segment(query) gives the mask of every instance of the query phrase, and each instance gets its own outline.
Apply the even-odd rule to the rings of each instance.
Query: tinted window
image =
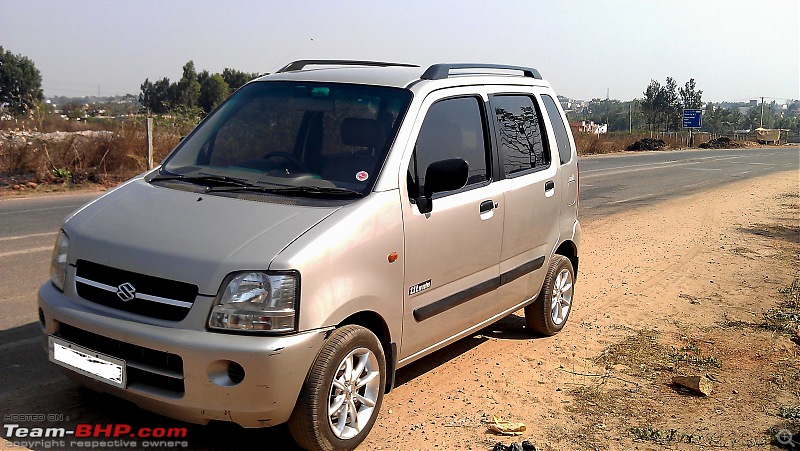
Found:
[[[209,140],[208,144],[213,150],[209,156],[209,165],[218,167],[234,165],[242,161],[261,158],[270,152],[278,151],[289,153],[293,152],[296,139],[296,133],[303,119],[303,111],[296,108],[289,108],[281,109],[272,107],[271,103],[275,103],[275,97],[260,96],[243,105],[240,110],[219,128],[213,141]]]
[[[430,107],[426,115],[416,143],[415,152],[409,167],[409,188],[412,197],[416,197],[415,188],[418,180],[420,190],[424,189],[424,180],[427,167],[434,162],[447,159],[458,158],[465,160],[469,168],[469,176],[467,185],[480,183],[488,180],[487,155],[483,123],[479,99],[472,97],[441,100]]]
[[[540,117],[531,97],[516,95],[501,95],[493,96],[491,101],[495,111],[504,168],[506,174],[512,174],[532,169],[540,169],[550,166],[550,154],[543,141]]]
[[[410,91],[395,88],[329,83],[255,82],[242,87],[208,118],[204,120],[167,160],[163,168],[170,173],[185,175],[218,175],[237,178],[264,185],[337,187],[368,193],[376,178],[411,98]]]
[[[554,101],[549,95],[543,95],[542,99],[554,130],[561,164],[564,164],[570,161],[572,155],[570,144],[565,125],[562,118],[561,114]]]

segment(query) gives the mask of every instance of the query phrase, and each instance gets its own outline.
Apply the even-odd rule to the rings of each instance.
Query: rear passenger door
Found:
[[[531,93],[497,93],[490,96],[490,103],[496,132],[502,182],[505,199],[505,220],[499,267],[503,284],[498,294],[501,303],[513,305],[535,296],[541,289],[549,259],[559,238],[559,210],[562,185],[558,172],[558,161],[553,162],[554,152],[547,139],[539,100],[532,89]]]
[[[445,94],[430,94],[422,106],[422,123],[415,125],[415,147],[407,166],[406,182],[401,192],[405,240],[405,273],[406,287],[402,342],[400,352],[400,360],[411,361],[437,345],[453,340],[456,335],[488,317],[499,307],[490,297],[498,282],[498,265],[503,232],[504,204],[501,191],[492,175],[493,161],[485,97],[471,88],[460,88],[457,95],[452,88]],[[460,157],[468,163],[469,179],[462,189],[434,194],[431,213],[422,214],[413,200],[425,185],[425,170],[431,162]]]

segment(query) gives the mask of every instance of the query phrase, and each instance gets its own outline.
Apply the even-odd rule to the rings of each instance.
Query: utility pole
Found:
[[[629,106],[629,134],[632,134],[632,112],[633,100]]]
[[[760,124],[760,128],[763,128],[763,124],[764,106],[764,97],[761,97],[761,113]]]
[[[146,117],[146,126],[147,150],[146,159],[147,169],[149,170],[153,168],[153,117]]]

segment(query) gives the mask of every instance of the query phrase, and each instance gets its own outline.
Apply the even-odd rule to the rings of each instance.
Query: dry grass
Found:
[[[583,133],[575,133],[574,137],[578,155],[590,155],[612,153],[624,150],[633,141],[627,142],[631,139],[630,136],[610,138],[604,135],[598,135]]]
[[[134,120],[104,124],[91,124],[92,134],[82,135],[78,133],[87,124],[63,121],[70,126],[57,127],[51,124],[32,132],[26,127],[3,133],[0,143],[0,174],[5,179],[13,178],[38,182],[64,182],[81,183],[87,181],[102,183],[120,181],[146,170],[146,132],[143,117]],[[159,162],[179,141],[180,137],[188,131],[188,126],[160,123],[155,126],[154,147],[154,161]],[[53,128],[71,133],[56,137],[44,134]],[[12,184],[7,179],[5,184]]]
[[[578,132],[573,134],[578,154],[582,156],[587,155],[604,154],[624,151],[633,143],[644,138],[650,137],[650,133],[635,133],[631,134],[618,132],[599,135]],[[667,144],[666,149],[686,147],[685,139],[674,136],[654,136],[652,137],[664,140]]]
[[[800,333],[800,281],[794,279],[791,285],[777,290],[784,296],[777,306],[769,309],[763,315],[764,321],[762,327],[769,330],[791,334]]]
[[[654,377],[656,371],[672,371],[674,367],[674,362],[669,349],[659,343],[660,334],[656,331],[650,330],[640,330],[636,334],[610,346],[596,359],[596,363],[610,369],[617,365],[623,365],[627,367],[627,373],[642,377]]]

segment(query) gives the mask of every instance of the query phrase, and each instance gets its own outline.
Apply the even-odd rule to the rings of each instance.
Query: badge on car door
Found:
[[[413,286],[409,287],[409,296],[416,294],[431,287],[432,283],[431,279],[427,280],[427,281],[417,284]]]

